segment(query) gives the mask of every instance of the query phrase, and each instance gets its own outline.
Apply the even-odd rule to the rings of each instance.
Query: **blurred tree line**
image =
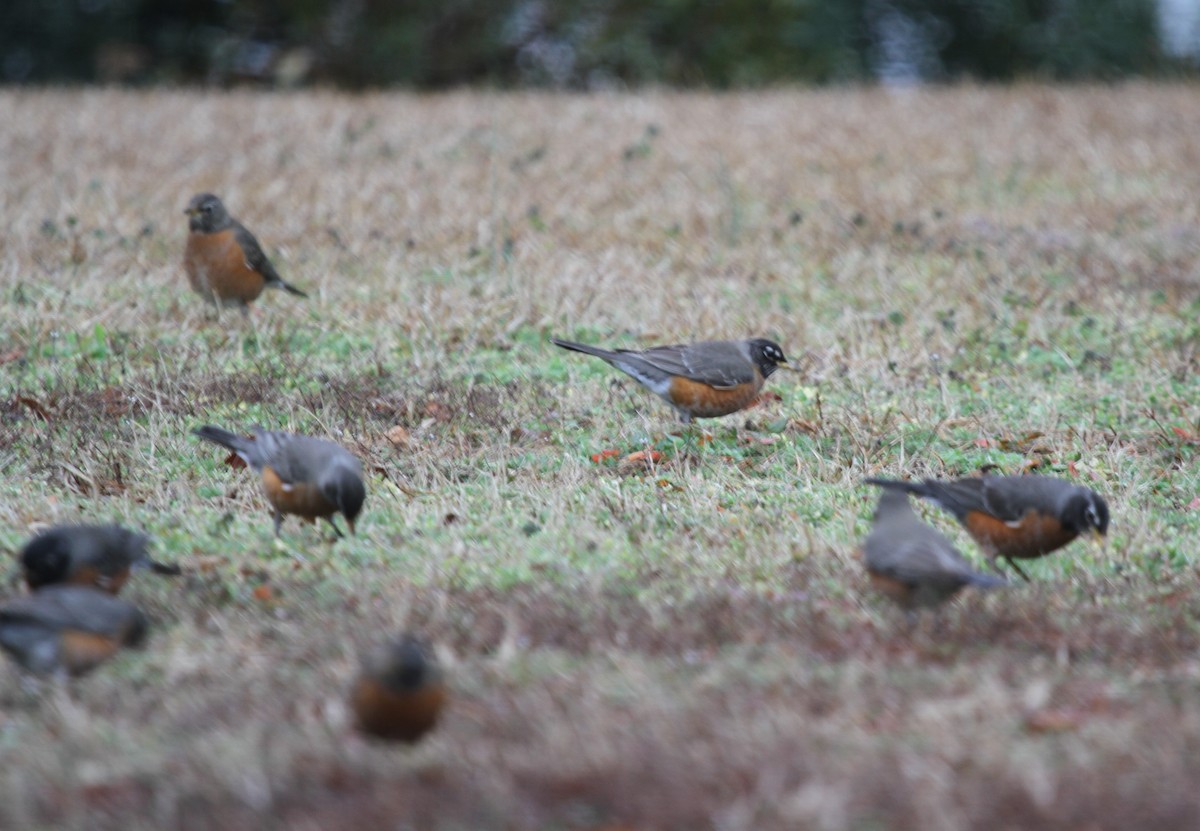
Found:
[[[942,80],[966,76],[986,80],[1025,78],[1079,79],[1161,74],[1183,67],[1165,54],[1158,36],[1157,0],[492,0],[102,0],[4,0],[0,5],[0,78],[12,84],[53,82],[330,84],[354,88],[391,85],[436,89],[454,85],[530,85],[581,88],[650,83],[731,87],[795,81],[819,83],[866,80]]]

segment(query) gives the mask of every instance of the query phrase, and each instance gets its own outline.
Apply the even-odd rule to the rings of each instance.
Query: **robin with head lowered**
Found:
[[[138,646],[143,642],[147,631],[147,620],[136,606],[88,586],[54,585],[10,602],[0,608],[0,646],[19,664],[30,672],[41,675],[65,673],[74,676],[84,674],[112,656],[121,646]]]
[[[263,491],[274,512],[275,533],[277,537],[285,514],[296,515],[311,523],[319,518],[327,520],[338,537],[343,536],[334,519],[336,513],[343,514],[352,535],[365,498],[361,461],[351,453],[332,441],[280,431],[267,431],[260,427],[253,427],[254,438],[247,438],[213,426],[203,426],[193,431],[195,435],[232,451],[261,476]]]
[[[755,401],[767,378],[781,366],[788,366],[781,346],[771,340],[756,338],[736,341],[710,341],[681,345],[660,346],[640,351],[619,349],[612,350],[556,339],[551,341],[559,347],[598,357],[629,375],[675,408],[684,423],[690,423],[692,419],[721,417],[745,409]]]
[[[1089,532],[1098,538],[1106,535],[1109,522],[1109,509],[1104,499],[1091,489],[1052,477],[1035,475],[994,476],[988,474],[952,480],[927,479],[918,483],[884,479],[867,479],[868,483],[925,498],[954,515],[994,563],[995,557],[1002,557],[1028,582],[1028,576],[1014,560],[1038,558],[1065,546],[1081,534]]]
[[[149,538],[145,535],[117,525],[83,525],[54,526],[36,535],[22,549],[20,559],[24,578],[29,588],[35,591],[45,586],[62,583],[88,585],[116,594],[120,591],[133,569],[148,569],[158,574],[176,576],[182,573],[180,567],[156,562],[147,553]]]
[[[192,288],[217,307],[237,306],[246,314],[249,303],[257,299],[265,288],[277,288],[301,297],[308,297],[305,293],[282,279],[266,256],[254,235],[230,215],[220,199],[210,192],[194,195],[185,210],[189,225],[184,260],[185,271]]]
[[[951,598],[963,587],[970,585],[985,589],[1008,585],[1002,578],[977,572],[945,536],[921,520],[912,509],[908,496],[900,491],[886,490],[881,494],[874,518],[874,525],[863,546],[866,569],[873,586],[910,614],[923,607],[935,608]]]
[[[426,644],[411,635],[403,635],[397,640],[377,647],[365,656],[360,673],[351,688],[350,701],[358,729],[377,738],[413,743],[434,727],[447,698],[442,672],[432,652]]]

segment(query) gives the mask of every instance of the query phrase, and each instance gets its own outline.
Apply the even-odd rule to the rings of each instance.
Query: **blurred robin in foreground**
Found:
[[[685,424],[696,418],[713,418],[731,414],[746,408],[755,401],[767,378],[781,366],[787,367],[787,359],[778,343],[762,338],[736,341],[711,341],[682,345],[660,346],[641,351],[619,349],[612,350],[556,339],[551,341],[559,347],[598,357],[629,375],[671,405]]]
[[[350,701],[358,729],[377,738],[413,743],[434,727],[447,698],[442,672],[428,646],[410,635],[405,635],[396,641],[377,647],[365,656],[361,671],[351,690]]]
[[[923,607],[935,608],[948,600],[962,588],[971,585],[984,589],[1008,585],[1002,578],[976,572],[946,537],[920,519],[912,509],[907,493],[886,488],[881,495],[875,514],[873,527],[864,544],[865,565],[873,586],[910,614]]]
[[[0,645],[14,660],[28,671],[42,675],[64,673],[75,676],[88,672],[110,657],[122,646],[138,646],[144,641],[147,631],[147,622],[141,611],[131,604],[89,586],[55,585],[13,600],[0,608]]]
[[[62,583],[89,585],[117,595],[134,569],[148,569],[158,574],[176,576],[182,573],[180,567],[156,562],[147,553],[149,539],[146,535],[114,525],[67,525],[53,527],[33,537],[22,549],[20,559],[24,578],[30,589],[37,590],[45,586]]]
[[[986,475],[946,481],[927,479],[919,483],[882,479],[868,479],[867,483],[923,497],[953,514],[991,559],[1002,557],[1028,582],[1028,576],[1014,560],[1038,558],[1067,545],[1082,533],[1089,532],[1096,538],[1105,537],[1109,522],[1109,509],[1104,499],[1091,489],[1052,477],[1036,475],[995,476]]]
[[[360,460],[339,445],[329,440],[253,427],[254,438],[247,438],[213,426],[203,426],[193,431],[199,437],[231,450],[260,475],[263,491],[274,512],[275,535],[279,536],[284,514],[296,515],[313,524],[318,518],[327,520],[338,537],[343,536],[334,519],[336,512],[343,514],[352,535],[365,499],[365,490]]]
[[[189,232],[185,248],[184,265],[191,287],[219,309],[223,306],[236,306],[248,314],[248,304],[257,299],[265,288],[277,288],[301,297],[308,297],[305,293],[283,280],[268,259],[253,234],[231,216],[219,198],[211,193],[201,193],[192,197],[185,211],[189,219]]]

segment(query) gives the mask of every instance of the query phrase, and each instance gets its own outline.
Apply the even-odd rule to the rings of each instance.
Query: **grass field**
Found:
[[[0,671],[0,827],[162,829],[879,829],[1200,827],[1200,470],[1200,216],[1200,101],[1193,86],[1104,87],[565,96],[461,93],[438,96],[149,92],[0,92],[0,546],[11,555],[39,524],[83,519],[126,522],[153,535],[156,555],[186,568],[177,581],[141,577],[125,592],[153,618],[152,640],[66,688],[27,689],[10,664]],[[874,507],[864,476],[962,475],[990,463],[1012,473],[1028,467],[1087,483],[1108,497],[1114,515],[1106,548],[1080,543],[1028,567],[1034,582],[961,600],[915,630],[869,590],[855,553]],[[620,346],[757,335],[779,339],[801,372],[773,376],[768,400],[743,415],[705,423],[712,439],[684,433],[662,403],[601,362],[553,348],[552,335]],[[336,438],[365,459],[369,496],[357,537],[335,543],[291,519],[279,544],[254,479],[188,434],[199,423],[293,429]],[[456,698],[437,732],[412,751],[368,744],[351,732],[343,697],[363,648],[407,627],[428,636],[446,664]],[[255,231],[282,274],[312,296],[264,295],[252,316],[208,313],[181,273],[187,197],[211,189]],[[664,454],[650,469],[592,455],[646,449]],[[921,509],[973,559],[980,553],[944,515]]]

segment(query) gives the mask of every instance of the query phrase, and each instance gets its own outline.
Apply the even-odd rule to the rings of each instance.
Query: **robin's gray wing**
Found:
[[[1005,522],[1016,523],[1021,521],[1030,509],[1047,512],[1054,512],[1063,498],[1073,490],[1074,486],[1062,480],[1036,475],[970,477],[946,482],[929,480],[924,483],[923,495],[955,515],[962,522],[972,512],[982,512]]]
[[[736,341],[708,341],[691,344],[655,347],[641,352],[620,353],[617,360],[639,362],[655,372],[671,377],[680,376],[717,388],[731,388],[758,380],[756,371],[743,343]]]
[[[76,586],[51,586],[43,589],[34,594],[19,598],[0,608],[0,624],[23,624],[38,625],[56,629],[69,628],[102,634],[114,634],[124,630],[140,618],[141,614],[135,606],[110,595],[88,587]]]
[[[263,275],[269,283],[282,280],[266,256],[255,236],[238,221],[233,220],[235,238],[244,255],[246,264],[251,269]]]
[[[961,522],[965,522],[967,515],[976,511],[996,515],[984,487],[985,480],[981,477],[968,477],[962,479],[946,481],[936,480],[926,480],[922,483],[913,487],[912,491],[927,499],[952,514]]]
[[[235,220],[233,222],[235,237],[244,254],[247,266],[253,270],[263,275],[268,285],[283,289],[292,294],[302,297],[309,296],[304,292],[281,278],[262,250],[257,240],[251,232]]]
[[[361,473],[361,462],[351,453],[336,443],[323,439],[277,431],[263,431],[256,428],[256,439],[260,446],[259,452],[265,463],[271,467],[285,483],[307,482],[314,483],[320,480],[324,474],[337,467],[349,467]]]

